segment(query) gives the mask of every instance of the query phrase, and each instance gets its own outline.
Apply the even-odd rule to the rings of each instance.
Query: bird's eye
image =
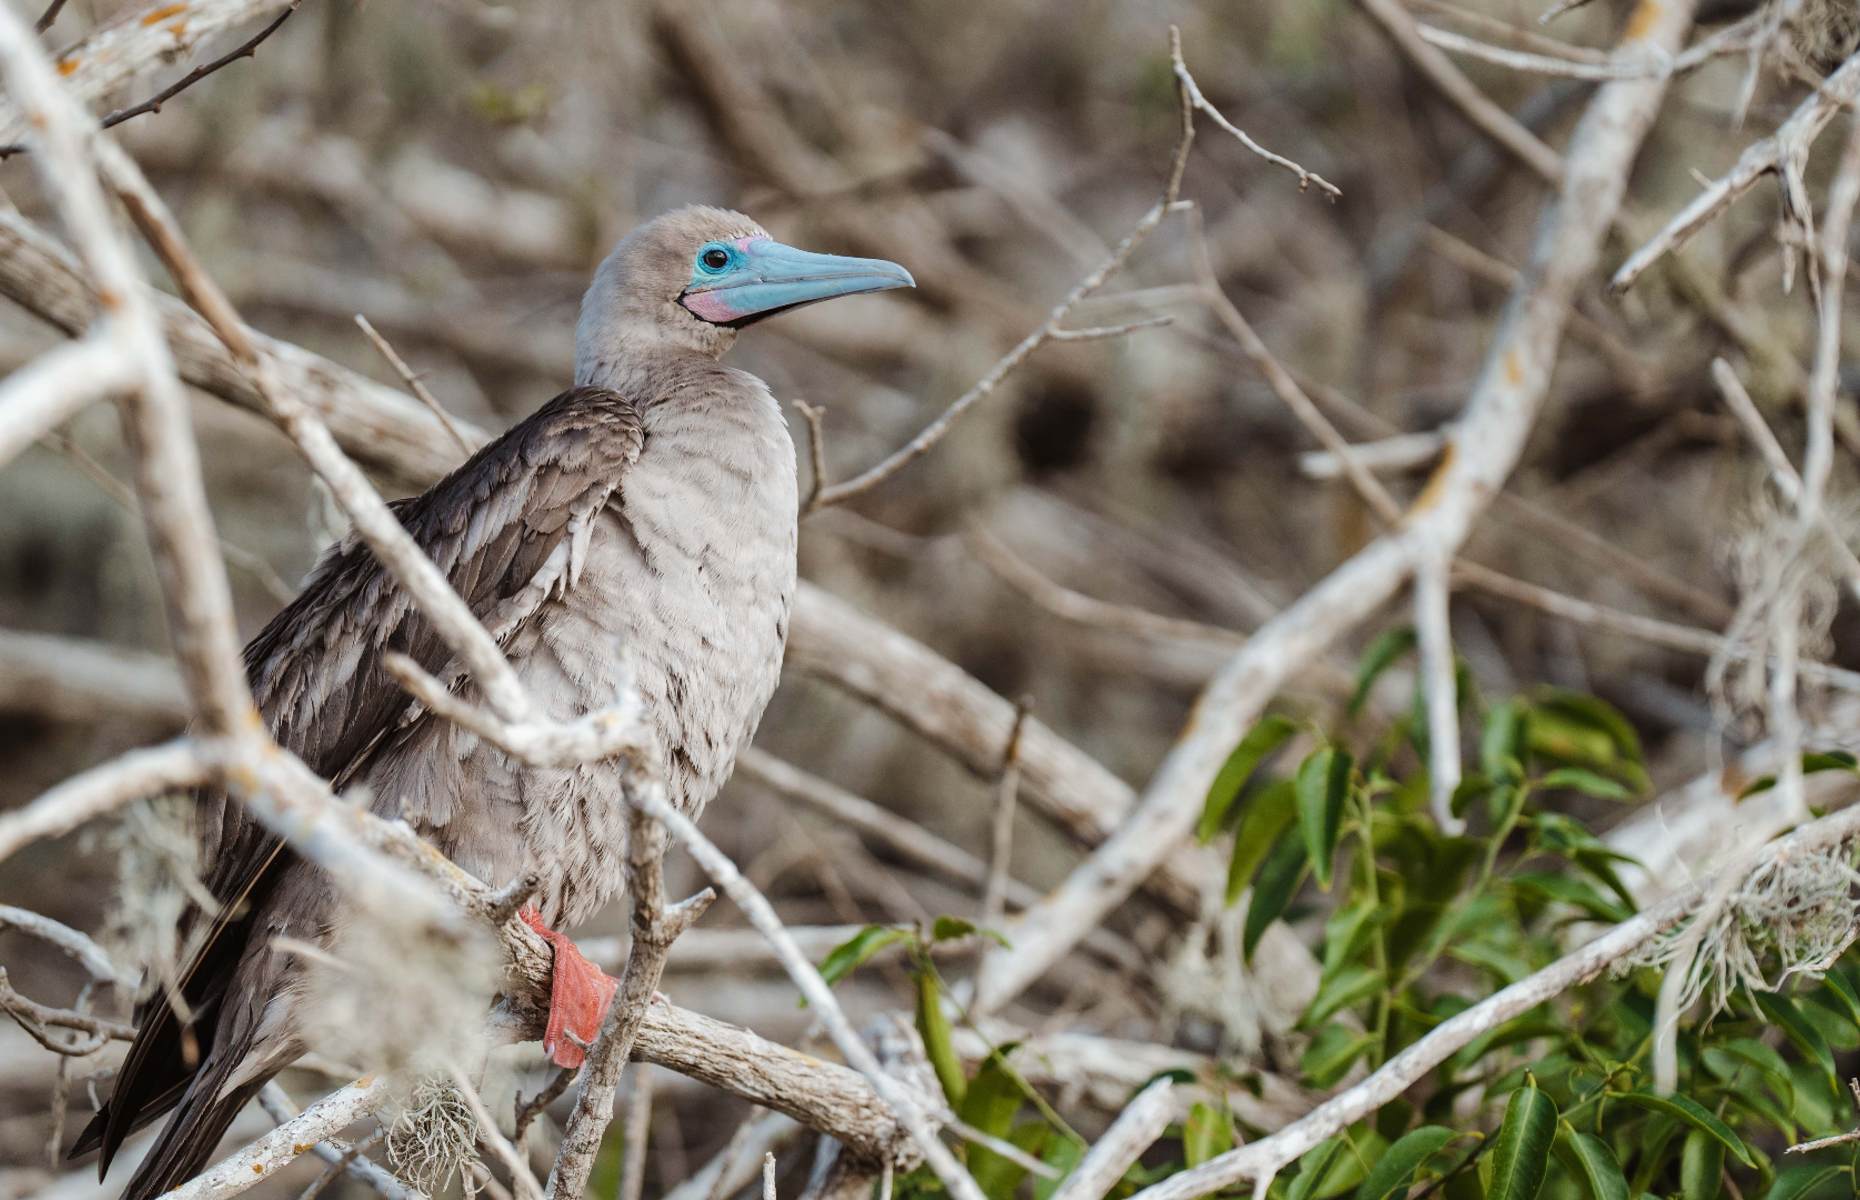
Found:
[[[701,263],[710,270],[720,270],[726,266],[729,260],[727,252],[720,248],[713,247],[704,251],[701,256]]]

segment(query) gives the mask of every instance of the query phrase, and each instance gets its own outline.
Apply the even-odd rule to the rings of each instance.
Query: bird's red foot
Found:
[[[525,908],[518,913],[523,921],[550,943],[553,951],[552,994],[543,1047],[553,1063],[564,1068],[577,1068],[583,1064],[586,1049],[597,1037],[617,989],[618,980],[607,975],[581,953],[571,938],[546,926],[536,908]]]

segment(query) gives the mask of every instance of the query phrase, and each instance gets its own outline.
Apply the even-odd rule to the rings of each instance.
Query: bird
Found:
[[[534,701],[559,719],[610,705],[623,687],[634,688],[660,746],[667,798],[694,819],[721,789],[776,687],[796,587],[798,498],[795,452],[781,408],[761,379],[719,361],[743,329],[772,315],[838,297],[915,285],[909,270],[891,261],[814,253],[780,243],[741,212],[691,205],[653,218],[620,240],[594,273],[576,324],[574,385],[487,444],[425,493],[393,503],[399,521],[499,642]],[[442,638],[370,550],[351,535],[325,552],[299,592],[245,647],[244,664],[258,709],[273,738],[339,789],[366,796],[377,815],[403,820],[461,867],[496,886],[535,872],[540,885],[522,916],[551,943],[555,963],[544,1049],[558,1066],[577,1067],[612,1001],[615,985],[561,931],[585,920],[624,888],[626,820],[617,764],[534,768],[414,704],[384,669],[384,656],[399,651],[442,680],[462,676]],[[195,808],[204,884],[216,904],[190,912],[187,928],[204,934],[176,980],[138,1005],[135,1036],[110,1096],[71,1149],[72,1157],[100,1150],[99,1178],[131,1132],[173,1112],[126,1188],[125,1200],[148,1200],[198,1173],[240,1108],[305,1050],[302,963],[275,943],[327,937],[342,904],[332,881],[219,792],[201,793]]]

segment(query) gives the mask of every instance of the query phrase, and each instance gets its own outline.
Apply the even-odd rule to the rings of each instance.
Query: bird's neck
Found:
[[[642,408],[653,408],[695,380],[716,375],[722,368],[715,356],[685,347],[628,339],[614,342],[591,354],[578,355],[575,384],[608,389],[627,397]]]

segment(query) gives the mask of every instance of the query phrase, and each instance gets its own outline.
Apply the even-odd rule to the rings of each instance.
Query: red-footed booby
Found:
[[[654,219],[623,239],[596,272],[577,325],[575,385],[489,444],[426,493],[395,505],[402,523],[501,642],[532,697],[559,719],[609,705],[623,687],[635,687],[663,749],[669,799],[693,817],[720,791],[777,683],[796,581],[797,491],[794,449],[780,408],[761,380],[719,362],[743,326],[778,312],[840,296],[914,285],[906,269],[886,261],[808,253],[778,243],[743,214],[691,206]],[[340,787],[361,789],[381,816],[402,819],[462,867],[495,886],[536,870],[543,882],[527,918],[553,945],[556,958],[546,1050],[558,1065],[577,1066],[612,1000],[614,985],[557,930],[585,920],[623,888],[627,819],[614,765],[532,769],[449,723],[415,709],[381,663],[395,649],[445,679],[450,652],[370,551],[351,538],[325,555],[298,596],[246,647],[246,668],[262,714],[276,740]],[[100,1175],[131,1131],[176,1110],[126,1189],[129,1200],[152,1198],[199,1172],[238,1110],[305,1049],[301,961],[277,949],[279,939],[319,943],[339,917],[340,896],[323,871],[296,856],[224,796],[204,796],[199,809],[204,884],[221,907],[189,916],[207,935],[171,995],[159,990],[138,1009],[138,1032],[110,1097],[72,1151],[102,1148]]]

